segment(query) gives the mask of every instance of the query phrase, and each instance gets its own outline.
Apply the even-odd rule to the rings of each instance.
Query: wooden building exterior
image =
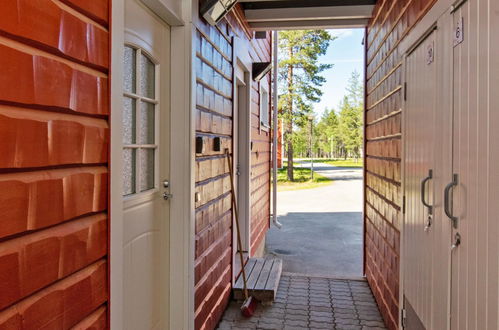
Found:
[[[365,272],[386,323],[391,328],[396,328],[399,323],[400,261],[400,233],[403,220],[402,213],[403,196],[402,191],[402,165],[401,161],[402,149],[403,56],[400,50],[400,44],[418,22],[431,7],[435,1],[431,0],[384,0],[377,3],[367,29],[366,78],[366,93],[365,134],[366,138],[365,165]]]
[[[253,62],[272,62],[272,29],[352,27],[366,27],[365,196],[365,274],[389,330],[401,328],[404,320],[429,329],[499,329],[499,275],[497,206],[498,186],[497,110],[498,58],[497,37],[499,8],[496,1],[404,0],[364,0],[358,19],[333,17],[322,10],[310,9],[318,19],[304,19],[299,7],[290,9],[278,20],[268,12],[260,16],[270,1],[242,1],[216,26],[209,25],[199,14],[199,0],[6,0],[0,2],[0,296],[0,329],[128,329],[132,328],[215,329],[230,298],[231,289],[240,267],[235,258],[234,211],[231,203],[229,171],[235,174],[243,224],[245,256],[262,256],[271,217],[270,204],[272,157],[272,80],[269,73],[257,82],[252,75]],[[430,164],[436,176],[427,195],[420,184]],[[420,192],[436,204],[432,218],[420,203]],[[137,127],[147,109],[154,109],[150,128]],[[134,137],[149,129],[153,131],[141,145]],[[436,124],[425,126],[420,114],[432,115]],[[147,201],[155,204],[139,215],[133,212]],[[227,167],[226,148],[233,154],[233,168]],[[448,197],[452,189],[454,204],[450,212]],[[136,155],[146,155],[152,149],[150,162]],[[427,218],[438,223],[428,230]],[[455,173],[460,179],[448,186]],[[136,123],[126,122],[127,113]],[[268,32],[256,38],[255,31]],[[465,36],[450,36],[462,30]]]
[[[102,328],[107,327],[108,285],[108,213],[109,83],[109,5],[107,0],[91,2],[79,1],[24,0],[20,1],[3,1],[0,5],[1,18],[0,23],[0,138],[2,142],[0,161],[1,210],[0,245],[0,329],[12,329],[69,328],[74,326]]]
[[[214,27],[207,24],[203,19],[198,17],[194,19],[196,54],[195,64],[196,80],[196,107],[194,111],[196,126],[196,138],[203,138],[204,150],[196,155],[196,191],[200,197],[200,201],[196,202],[195,275],[195,327],[210,329],[216,326],[230,297],[233,277],[233,257],[236,248],[233,237],[233,209],[231,203],[229,170],[225,153],[226,147],[232,151],[236,144],[233,140],[234,128],[234,111],[238,111],[238,106],[234,104],[234,81],[237,67],[233,40],[238,39],[237,46],[245,52],[252,62],[271,62],[271,33],[264,39],[254,39],[253,33],[245,23],[243,14],[240,8],[236,7],[223,22]],[[250,206],[251,210],[249,255],[253,256],[263,249],[264,236],[270,224],[270,131],[262,129],[260,121],[260,85],[265,85],[267,92],[271,90],[269,73],[261,81],[250,80],[250,127],[251,141],[246,142],[252,145],[250,167],[242,170],[250,170],[251,175],[250,188]],[[221,151],[214,151],[214,140],[218,136],[222,141]]]

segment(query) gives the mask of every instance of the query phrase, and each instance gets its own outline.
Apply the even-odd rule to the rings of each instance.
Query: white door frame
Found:
[[[173,12],[160,0],[147,0],[147,5],[162,19],[171,26],[171,43],[176,46],[171,48],[171,77],[175,77],[175,83],[171,83],[170,94],[171,135],[176,138],[171,139],[170,176],[172,198],[170,206],[170,264],[170,290],[169,299],[170,312],[169,329],[194,329],[194,200],[193,196],[194,186],[194,156],[192,152],[194,136],[191,108],[193,95],[191,78],[194,69],[192,63],[192,31],[191,16],[194,11],[190,1],[181,1],[183,22],[179,22],[179,15]],[[110,192],[109,203],[110,231],[109,255],[110,265],[110,321],[111,329],[123,329],[123,210],[122,187],[122,96],[123,54],[125,18],[124,0],[113,0],[111,8],[111,55],[110,104],[111,108],[110,123]],[[180,26],[184,22],[190,22]]]
[[[234,58],[233,89],[233,131],[235,143],[233,145],[234,164],[240,164],[240,174],[237,178],[236,193],[238,205],[239,216],[239,220],[245,219],[248,221],[242,223],[245,227],[241,234],[245,236],[242,239],[243,247],[248,249],[248,257],[251,257],[250,253],[251,241],[251,150],[250,146],[251,140],[251,102],[252,80],[251,73],[252,63],[247,48],[242,45],[243,41],[236,36],[233,41]],[[232,264],[236,265],[237,249],[237,237],[234,231],[233,240],[234,252],[232,256]],[[246,90],[243,100],[239,99],[238,89],[243,86]],[[233,267],[232,281],[239,274],[235,274],[235,267]]]

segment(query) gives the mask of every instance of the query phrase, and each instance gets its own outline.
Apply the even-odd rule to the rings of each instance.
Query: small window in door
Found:
[[[148,55],[139,48],[125,45],[124,49],[123,104],[123,195],[128,196],[156,188],[156,163],[158,146],[156,137],[157,133],[157,109],[158,105],[156,77],[157,65]]]
[[[263,130],[268,131],[270,128],[270,124],[269,97],[269,93],[267,88],[260,81],[260,129]]]

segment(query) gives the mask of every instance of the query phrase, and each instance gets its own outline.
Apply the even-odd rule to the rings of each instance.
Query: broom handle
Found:
[[[247,279],[246,277],[244,261],[242,249],[242,243],[240,231],[238,213],[235,193],[234,186],[234,180],[232,170],[232,166],[230,158],[230,154],[229,149],[226,149],[226,153],[229,169],[230,178],[231,184],[231,188],[232,202],[234,210],[236,223],[237,236],[238,250],[240,257],[244,287],[243,288],[246,301],[249,297],[247,287]]]

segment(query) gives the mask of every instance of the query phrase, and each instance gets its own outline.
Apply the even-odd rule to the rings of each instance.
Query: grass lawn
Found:
[[[282,167],[284,168],[278,170],[278,190],[281,191],[299,190],[304,189],[310,189],[319,187],[327,185],[332,183],[333,181],[321,175],[314,173],[314,179],[312,182],[310,179],[310,174],[311,170],[307,168],[294,168],[294,177],[295,181],[291,182],[287,180],[287,167]]]

